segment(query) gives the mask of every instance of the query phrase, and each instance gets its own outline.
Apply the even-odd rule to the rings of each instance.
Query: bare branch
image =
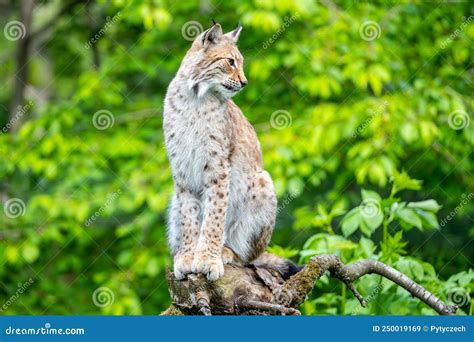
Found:
[[[344,282],[354,294],[361,303],[362,307],[366,305],[362,297],[353,286],[353,282],[367,274],[378,274],[392,281],[406,290],[414,296],[418,298],[432,308],[441,315],[450,315],[455,313],[458,308],[456,305],[448,305],[444,303],[438,298],[404,274],[381,262],[365,259],[350,265],[344,265],[336,255],[321,255],[313,258],[307,266],[303,270],[292,277],[285,283],[285,288],[292,294],[294,303],[298,302],[300,303],[311,289],[311,280],[317,280],[327,271],[331,271],[331,276]]]

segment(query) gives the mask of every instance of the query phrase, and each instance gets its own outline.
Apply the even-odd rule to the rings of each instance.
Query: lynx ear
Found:
[[[232,31],[224,35],[231,38],[235,41],[236,42],[237,42],[239,37],[242,30],[242,26],[241,26],[240,22],[239,22],[237,27]]]
[[[203,44],[210,43],[215,44],[221,38],[223,33],[221,25],[217,23],[213,20],[214,25],[206,31],[205,31],[203,36],[202,41]]]

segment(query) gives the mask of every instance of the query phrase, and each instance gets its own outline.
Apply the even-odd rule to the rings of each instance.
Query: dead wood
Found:
[[[298,307],[312,290],[316,281],[328,271],[332,277],[341,281],[348,286],[363,307],[367,304],[352,283],[366,274],[378,274],[392,281],[406,290],[442,315],[453,315],[459,307],[455,305],[447,305],[428,291],[402,273],[383,263],[377,261],[365,259],[349,265],[344,265],[336,255],[320,255],[312,258],[310,262],[300,271],[288,279],[284,279],[279,272],[269,267],[252,265],[243,266],[233,265],[226,265],[224,277],[214,282],[210,282],[202,275],[191,274],[184,280],[177,280],[171,271],[167,273],[168,286],[173,303],[162,315],[300,315]]]

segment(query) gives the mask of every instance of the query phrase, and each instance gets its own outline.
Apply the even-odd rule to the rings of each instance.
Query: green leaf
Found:
[[[421,219],[423,224],[423,227],[429,229],[439,229],[439,225],[438,220],[435,214],[431,212],[427,211],[429,212],[419,209],[415,209],[417,213]]]
[[[291,258],[297,255],[298,255],[299,251],[296,249],[286,248],[278,245],[268,246],[267,250],[271,253],[286,259]]]
[[[366,226],[370,231],[370,235],[380,226],[384,218],[381,203],[382,200],[379,194],[373,191],[362,189],[362,195],[363,201],[360,207],[360,215]]]
[[[160,269],[158,259],[153,257],[153,258],[150,259],[146,265],[145,270],[145,272],[148,276],[153,277],[154,277],[159,273]]]
[[[403,171],[399,173],[398,171],[394,170],[392,177],[393,185],[392,192],[392,196],[398,192],[405,189],[410,190],[420,190],[421,188],[422,181],[421,180],[411,179],[408,174],[404,171]]]
[[[22,249],[22,255],[25,260],[29,263],[33,263],[38,258],[39,254],[39,250],[37,246],[33,244],[29,243],[25,243]]]
[[[329,214],[332,217],[336,217],[345,214],[346,210],[345,208],[345,204],[344,200],[339,200],[341,201],[338,201],[332,206]]]
[[[411,278],[418,281],[423,280],[424,276],[424,268],[422,263],[418,260],[414,258],[408,257],[402,257],[397,261],[396,265],[398,269],[402,272],[406,274]]]
[[[367,224],[364,220],[360,220],[360,224],[359,228],[361,232],[365,235],[369,237],[372,235],[373,231]]]
[[[310,249],[306,250],[302,250],[299,254],[300,254],[300,258],[299,262],[301,263],[305,263],[312,257],[320,253],[316,250]]]
[[[416,212],[412,209],[408,208],[403,208],[397,211],[397,216],[406,223],[407,223],[420,229],[422,229],[422,222],[420,218]]]
[[[11,263],[16,263],[18,260],[19,250],[17,246],[13,245],[7,245],[4,251],[5,256],[6,260],[10,262]]]
[[[418,132],[417,128],[413,123],[409,122],[403,124],[400,129],[400,134],[404,141],[408,143],[412,143],[418,139]]]
[[[367,225],[369,229],[373,232],[374,231],[382,224],[384,217],[382,212],[379,206],[379,208],[374,215],[364,215],[362,214],[361,216],[363,220]]]
[[[474,271],[470,270],[471,271],[464,271],[460,273],[456,274],[458,275],[457,280],[460,286],[465,287],[471,284],[471,287],[474,283]]]
[[[374,200],[378,202],[381,202],[382,200],[381,196],[376,192],[374,191],[362,189],[361,194],[362,192],[362,198],[364,201],[367,200]]]
[[[381,94],[382,90],[382,83],[381,81],[377,76],[373,74],[369,74],[369,83],[375,95],[379,96]]]
[[[375,249],[375,246],[373,241],[367,238],[363,237],[362,236],[359,242],[362,249],[366,257],[370,257],[372,256]]]
[[[380,246],[381,248],[381,259],[382,261],[391,263],[397,260],[402,255],[406,253],[405,249],[404,249],[408,242],[402,242],[403,236],[402,231],[399,231],[392,236],[389,234],[386,240],[381,242]]]
[[[387,175],[383,165],[377,161],[378,162],[372,162],[370,166],[369,175],[369,179],[370,179],[372,183],[376,184],[381,187],[385,187],[387,180]]]
[[[436,200],[431,199],[429,200],[422,201],[416,202],[410,202],[408,205],[408,207],[413,208],[419,208],[428,211],[435,212],[435,213],[439,211],[439,210],[442,206],[438,204]]]
[[[342,230],[343,234],[345,237],[349,236],[355,232],[359,226],[360,222],[360,216],[359,207],[356,207],[347,213],[344,217],[341,223],[342,225]]]

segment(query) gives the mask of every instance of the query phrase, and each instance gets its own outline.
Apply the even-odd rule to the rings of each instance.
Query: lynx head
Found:
[[[193,43],[191,48],[186,55],[182,64],[185,68],[188,79],[188,88],[197,95],[200,99],[210,92],[214,92],[219,94],[225,98],[230,98],[243,88],[247,84],[247,80],[244,74],[243,67],[243,57],[238,49],[236,44],[242,29],[240,24],[231,32],[224,34],[222,30],[221,25],[213,21],[214,25],[199,35]]]

